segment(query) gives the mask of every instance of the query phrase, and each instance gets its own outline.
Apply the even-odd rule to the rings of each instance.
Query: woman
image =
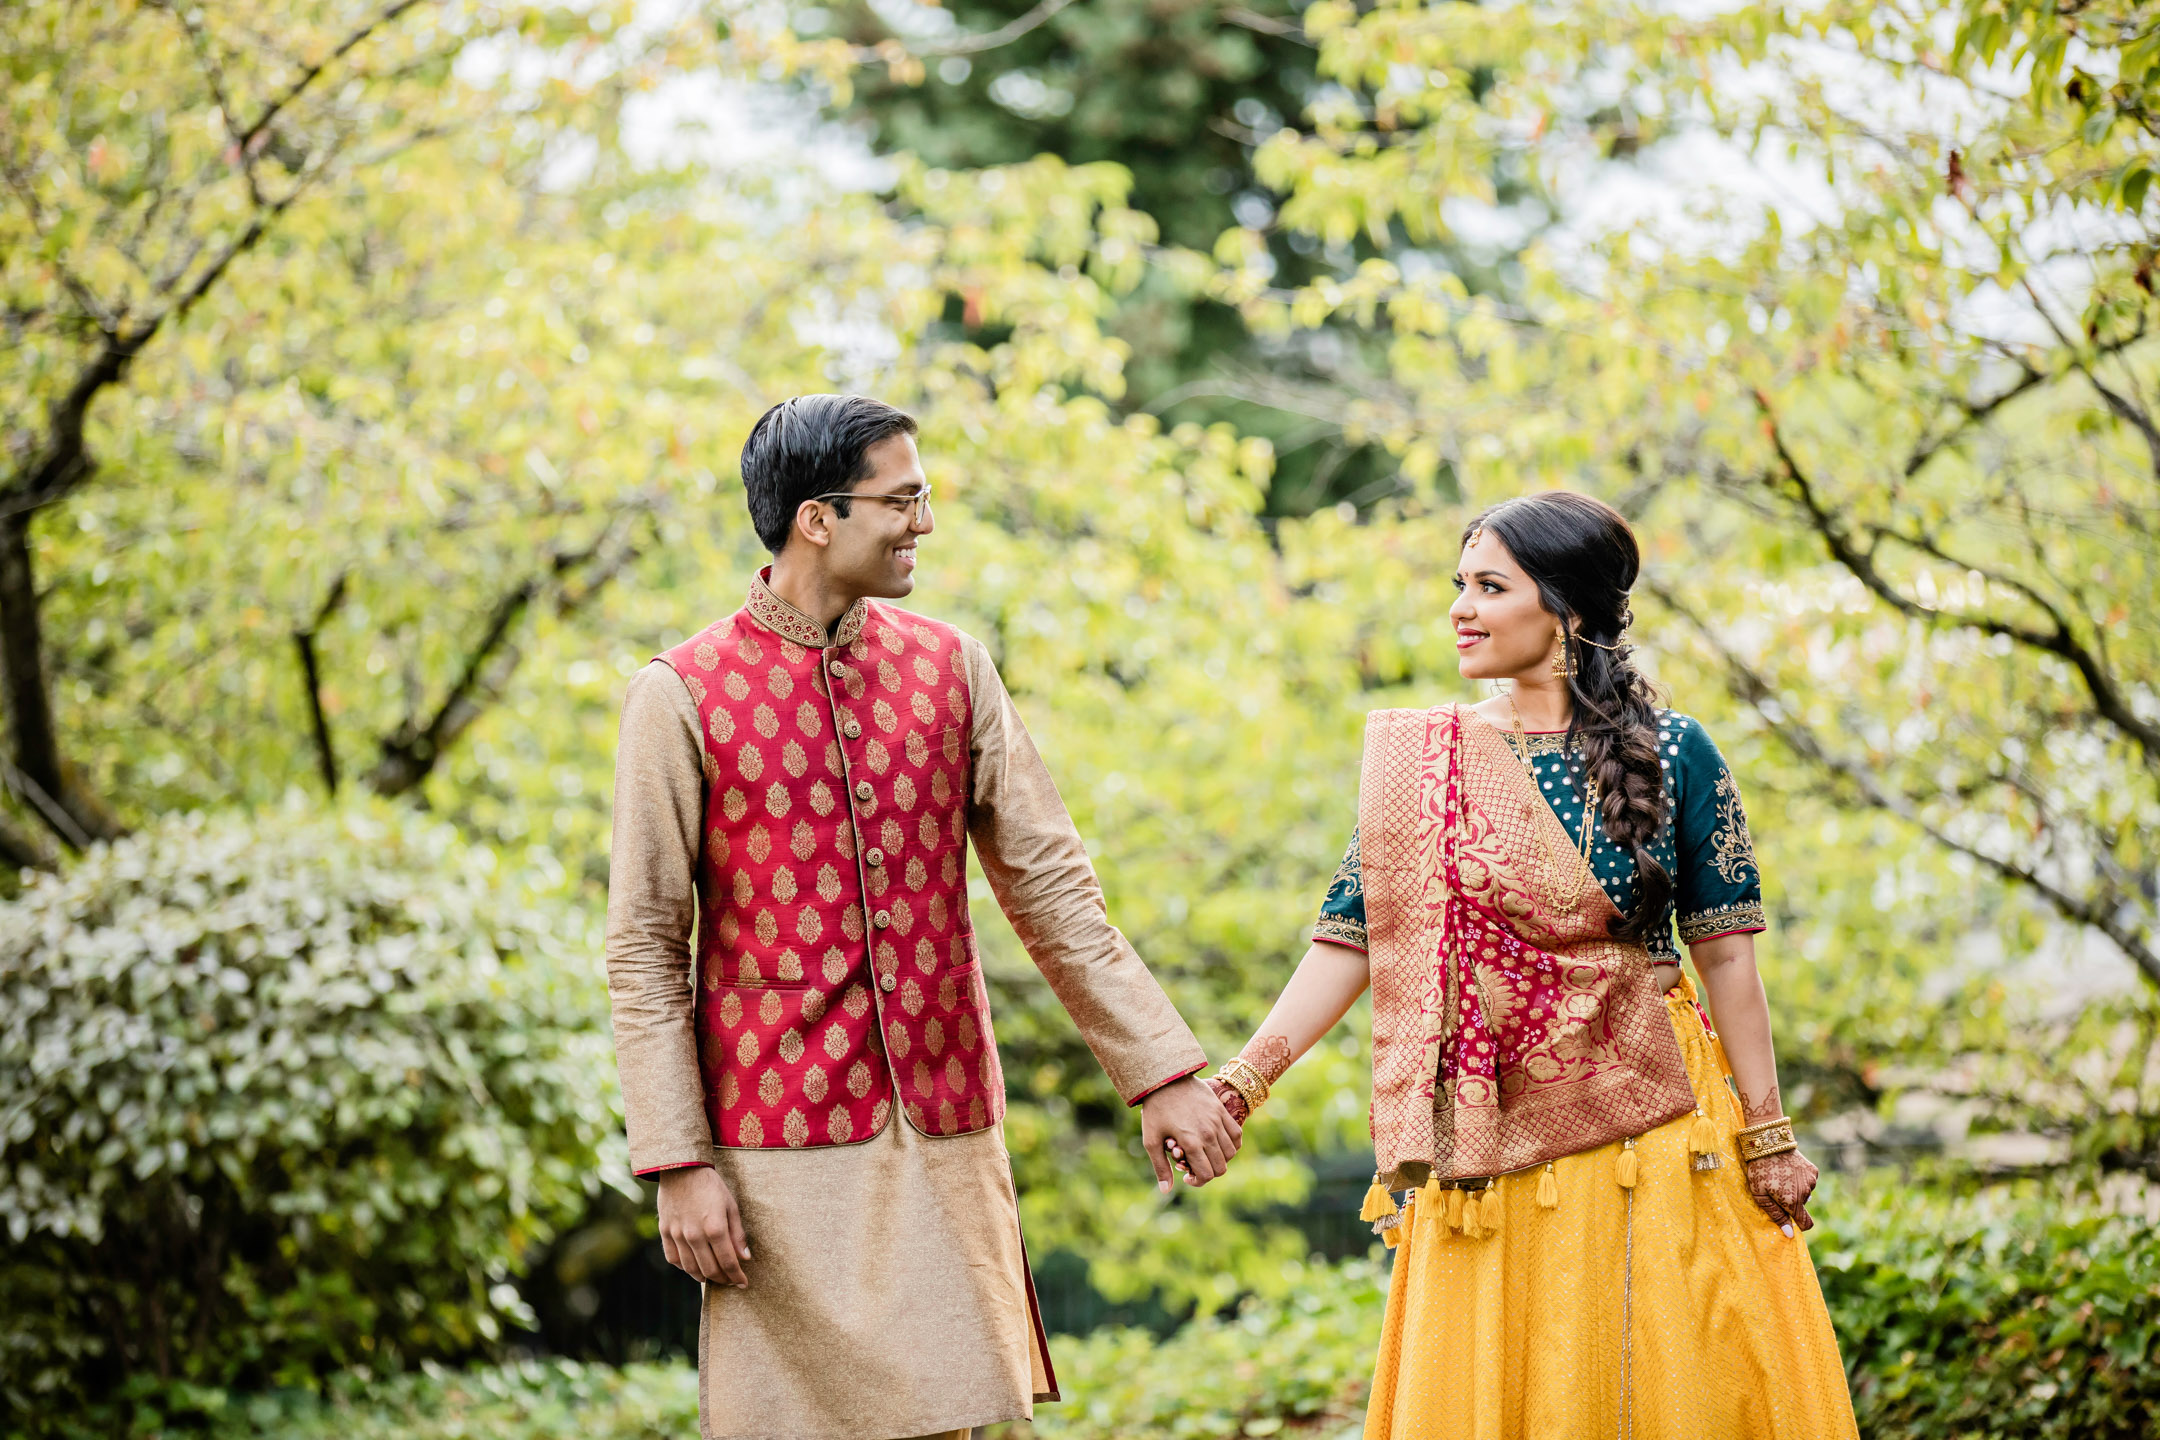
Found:
[[[1397,1248],[1366,1432],[1368,1437],[1594,1438],[1852,1437],[1856,1432],[1836,1343],[1803,1239],[1817,1169],[1798,1152],[1781,1106],[1767,1005],[1751,938],[1763,928],[1758,872],[1735,784],[1698,723],[1658,707],[1623,638],[1640,554],[1627,522],[1603,503],[1558,491],[1498,504],[1465,530],[1452,615],[1463,676],[1502,684],[1480,705],[1374,713],[1369,720],[1358,822],[1308,952],[1252,1042],[1210,1082],[1240,1122],[1370,983],[1373,993],[1375,1183],[1364,1212]],[[1680,970],[1674,917],[1708,995],[1713,1032]]]

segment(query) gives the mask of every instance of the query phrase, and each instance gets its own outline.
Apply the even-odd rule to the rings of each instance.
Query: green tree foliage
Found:
[[[379,805],[321,818],[271,813],[257,821],[172,818],[108,846],[0,908],[0,1279],[0,1410],[7,1428],[50,1422],[127,1387],[300,1384],[337,1369],[475,1354],[526,1317],[510,1280],[528,1250],[580,1215],[597,1185],[628,1180],[591,919],[559,904],[517,900],[518,886],[446,826]]]
[[[1273,203],[1253,172],[1254,150],[1315,98],[1314,47],[1301,28],[1301,0],[1226,5],[1210,0],[1115,0],[970,3],[950,6],[898,2],[795,10],[795,24],[844,34],[858,60],[873,61],[847,89],[846,115],[863,118],[879,152],[902,151],[948,169],[1010,164],[1048,153],[1071,163],[1115,162],[1132,176],[1131,204],[1155,219],[1165,245],[1206,252],[1226,229],[1271,215]],[[1340,427],[1313,410],[1306,389],[1330,390],[1374,365],[1353,331],[1330,331],[1323,337],[1255,338],[1230,306],[1182,281],[1176,266],[1163,266],[1121,299],[1110,327],[1130,348],[1126,404],[1177,420],[1230,423],[1276,444],[1277,460],[1262,501],[1270,515],[1301,515],[1342,501],[1361,506],[1395,490],[1395,465],[1379,448],[1343,444]],[[1269,234],[1268,261],[1285,285],[1350,267],[1353,253],[1292,229]],[[947,318],[961,328],[981,323],[976,310],[957,296]]]
[[[0,634],[14,756],[7,787],[71,847],[119,833],[122,824],[61,749],[44,659],[32,534],[34,516],[88,484],[100,463],[93,407],[125,383],[144,352],[250,273],[249,266],[304,206],[335,204],[337,186],[465,118],[466,87],[449,82],[449,65],[479,29],[561,29],[565,11],[448,5],[417,12],[413,0],[325,0],[280,12],[273,30],[244,12],[118,3],[13,7],[6,28],[7,97],[0,113],[0,171],[7,181],[0,221],[0,309],[9,340],[0,380]],[[4,842],[16,864],[39,858],[20,835]]]
[[[1303,109],[1313,82],[1312,49],[1285,0],[1235,8],[1184,0],[1165,5],[1126,0],[1084,5],[999,0],[944,7],[850,7],[822,21],[866,49],[895,39],[920,68],[903,64],[869,70],[853,84],[852,109],[872,121],[877,151],[910,153],[939,168],[970,169],[1017,163],[1048,152],[1072,163],[1113,160],[1133,173],[1132,203],[1156,218],[1168,243],[1204,250],[1234,221],[1231,195],[1247,182],[1251,145]]]

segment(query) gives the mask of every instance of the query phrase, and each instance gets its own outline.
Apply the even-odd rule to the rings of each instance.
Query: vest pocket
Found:
[[[705,987],[709,992],[724,989],[760,990],[800,990],[819,987],[831,989],[841,982],[828,982],[818,956],[791,956],[784,953],[778,956],[768,955],[753,957],[737,954],[706,960]],[[745,959],[751,960],[751,969],[745,970]]]

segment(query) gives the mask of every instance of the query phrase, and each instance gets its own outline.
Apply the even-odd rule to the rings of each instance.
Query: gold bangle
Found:
[[[1248,1114],[1256,1113],[1269,1097],[1270,1087],[1259,1069],[1240,1055],[1221,1064],[1215,1077],[1231,1087],[1245,1100]]]
[[[1222,1068],[1231,1076],[1229,1082],[1247,1097],[1249,1109],[1255,1111],[1267,1102],[1270,1094],[1270,1087],[1266,1079],[1256,1066],[1241,1056],[1234,1058]]]
[[[1226,1062],[1221,1069],[1241,1076],[1256,1091],[1260,1102],[1264,1103],[1270,1092],[1270,1086],[1264,1074],[1250,1061],[1241,1054]]]
[[[1239,1096],[1244,1106],[1248,1120],[1259,1108],[1252,1091],[1243,1077],[1225,1070],[1213,1077],[1221,1082]]]
[[[1775,1155],[1799,1149],[1790,1117],[1781,1116],[1773,1120],[1742,1128],[1736,1132],[1736,1142],[1743,1164]]]

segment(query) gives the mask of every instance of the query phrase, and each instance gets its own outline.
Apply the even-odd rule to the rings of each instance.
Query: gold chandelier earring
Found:
[[[1556,647],[1551,664],[1551,674],[1557,678],[1574,678],[1578,672],[1575,655],[1568,643],[1568,633],[1564,627],[1556,627]]]

